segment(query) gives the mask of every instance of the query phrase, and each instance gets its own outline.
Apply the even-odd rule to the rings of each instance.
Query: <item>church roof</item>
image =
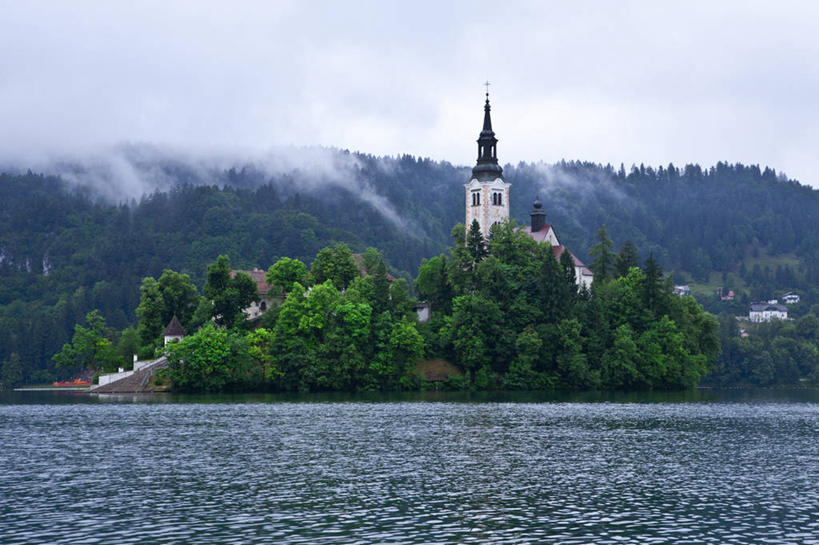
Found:
[[[543,242],[547,240],[549,231],[552,230],[552,226],[549,224],[545,224],[538,230],[532,233],[531,226],[524,226],[519,228],[531,236],[535,241],[539,242]]]
[[[164,336],[185,336],[185,331],[175,314],[172,318],[167,326],[164,331]]]
[[[566,251],[568,251],[570,256],[571,256],[575,267],[578,267],[582,269],[581,273],[585,276],[593,276],[593,273],[570,251],[566,247],[562,245],[554,246],[552,248],[556,259],[559,260],[562,254]]]

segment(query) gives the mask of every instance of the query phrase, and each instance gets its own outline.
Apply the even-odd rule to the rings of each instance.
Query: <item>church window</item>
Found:
[[[264,312],[268,309],[267,308],[266,302],[262,301],[260,305],[260,309],[263,313]]]
[[[477,191],[473,192],[472,193],[472,206],[479,206],[480,204],[480,193]]]
[[[493,200],[492,204],[498,206],[502,206],[502,193],[496,192],[494,192],[492,196]]]

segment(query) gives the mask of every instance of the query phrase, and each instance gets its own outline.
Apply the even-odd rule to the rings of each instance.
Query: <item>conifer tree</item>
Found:
[[[622,246],[616,259],[616,272],[619,277],[627,276],[629,268],[639,266],[639,258],[636,247],[631,240],[627,240]]]
[[[466,243],[467,249],[473,260],[473,268],[488,255],[488,252],[486,242],[481,232],[479,222],[473,219],[472,223],[470,226]]]
[[[594,278],[595,282],[605,281],[611,277],[614,271],[615,255],[611,250],[613,248],[613,244],[607,233],[605,225],[603,225],[595,232],[595,239],[599,242],[591,249],[590,254],[595,258],[591,264],[591,268],[595,276]]]

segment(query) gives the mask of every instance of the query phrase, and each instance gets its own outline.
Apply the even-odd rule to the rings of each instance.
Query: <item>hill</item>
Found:
[[[123,171],[78,164],[63,168],[58,176],[17,172],[0,176],[0,361],[16,351],[26,364],[28,380],[48,379],[56,373],[50,360],[88,310],[98,308],[111,326],[120,329],[134,323],[140,278],[159,275],[166,267],[188,274],[201,287],[206,265],[220,254],[229,254],[235,266],[266,268],[282,255],[310,261],[321,247],[344,241],[356,252],[370,245],[382,250],[395,275],[412,279],[422,258],[435,256],[448,246],[451,227],[463,219],[463,184],[468,177],[468,168],[414,157],[376,157],[336,150],[322,150],[308,162],[270,163],[204,164],[193,159],[130,153],[126,156],[128,179],[141,181],[126,192]],[[619,168],[579,162],[525,163],[504,166],[504,174],[511,183],[511,215],[526,223],[533,198],[540,195],[549,222],[555,225],[562,241],[586,261],[595,229],[604,223],[617,246],[631,239],[645,258],[651,252],[666,271],[673,271],[676,280],[689,282],[709,310],[739,312],[745,301],[792,289],[802,290],[805,310],[818,299],[814,286],[819,278],[819,193],[768,168],[721,163],[707,169],[697,165]],[[710,291],[719,286],[736,290],[740,295],[732,307],[719,302]]]

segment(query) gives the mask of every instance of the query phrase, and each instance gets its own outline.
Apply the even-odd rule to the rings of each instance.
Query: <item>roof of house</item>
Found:
[[[547,240],[548,234],[552,229],[552,226],[549,224],[544,224],[538,231],[532,232],[530,225],[520,227],[519,229],[525,232],[531,236],[535,241],[540,242]]]
[[[172,318],[167,326],[164,331],[164,336],[185,336],[185,331],[175,314]]]
[[[593,274],[572,252],[562,245],[552,247],[554,254],[555,258],[559,260],[564,251],[568,251],[573,260],[575,267],[582,267],[581,274],[585,276],[593,276]]]
[[[779,304],[759,303],[751,303],[751,312],[777,311],[782,312],[787,312],[787,308],[783,305]]]
[[[237,272],[242,272],[248,275],[256,284],[258,292],[260,296],[266,296],[273,287],[273,285],[267,283],[266,276],[267,272],[256,268],[252,270],[232,270],[230,274],[231,278],[235,277]]]

